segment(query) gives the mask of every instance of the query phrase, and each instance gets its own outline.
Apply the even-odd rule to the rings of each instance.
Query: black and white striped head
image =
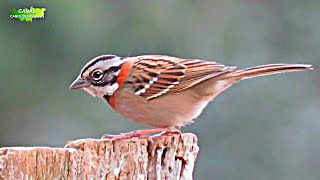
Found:
[[[119,84],[117,82],[117,78],[121,70],[121,66],[125,61],[125,59],[114,55],[102,55],[93,59],[86,64],[82,69],[79,75],[74,82],[70,85],[70,89],[78,89],[82,88],[86,91],[93,96],[103,97],[104,95],[110,96],[119,88]]]

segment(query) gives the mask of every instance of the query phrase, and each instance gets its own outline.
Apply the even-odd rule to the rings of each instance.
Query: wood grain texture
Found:
[[[174,135],[163,137],[152,137],[151,142],[144,138],[135,138],[115,141],[102,139],[82,139],[68,142],[64,148],[36,147],[8,147],[0,148],[0,179],[97,179],[135,179],[142,180],[153,179],[158,180],[162,179],[173,180],[191,180],[199,148],[197,144],[197,137],[193,134],[183,134],[179,135]]]

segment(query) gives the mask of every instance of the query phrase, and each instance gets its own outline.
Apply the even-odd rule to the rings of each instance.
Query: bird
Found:
[[[102,138],[113,139],[125,139],[135,137],[142,137],[154,133],[161,133],[157,135],[168,135],[172,133],[180,133],[179,128],[192,123],[203,111],[206,107],[214,98],[227,89],[241,80],[261,76],[288,72],[312,70],[312,65],[304,64],[270,64],[241,69],[234,66],[227,66],[217,62],[199,59],[192,59],[182,58],[165,55],[144,55],[129,57],[122,57],[110,54],[95,57],[85,64],[77,77],[70,86],[69,89],[83,89],[88,93],[95,97],[99,97],[107,101],[110,107],[127,119],[131,120],[136,123],[153,127],[148,129],[142,129],[116,135],[105,134]]]

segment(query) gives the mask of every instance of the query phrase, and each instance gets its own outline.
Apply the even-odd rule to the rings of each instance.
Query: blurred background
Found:
[[[300,72],[261,77],[240,82],[215,99],[198,119],[195,123],[182,129],[183,132],[191,132],[197,134],[199,139],[200,151],[194,174],[195,179],[244,180],[256,179],[261,180],[298,180],[302,179],[315,180],[320,179],[320,121],[319,117],[320,93],[319,67],[320,63],[320,0],[225,0],[190,0],[134,1],[124,0],[102,1],[79,1],[75,2],[38,0],[34,1],[7,0],[0,3],[0,52],[1,56],[0,75],[0,146],[63,146],[66,141],[80,138],[99,137],[105,133],[116,134],[146,127],[128,121],[116,113],[102,100],[92,97],[83,91],[69,91],[68,87],[78,74],[83,65],[93,57],[103,54],[116,54],[122,56],[131,56],[145,54],[165,54],[180,57],[212,60],[241,68],[270,63],[309,63],[314,65],[316,70],[309,72]],[[28,7],[30,6],[47,8],[44,19],[28,23],[9,18],[9,13],[12,8]]]

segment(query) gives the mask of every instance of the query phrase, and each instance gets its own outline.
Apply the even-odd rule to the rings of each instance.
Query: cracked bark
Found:
[[[163,180],[161,179],[174,180],[191,180],[193,171],[199,148],[197,144],[197,137],[193,134],[183,134],[163,137],[153,137],[151,142],[144,138],[136,138],[115,141],[102,139],[82,139],[68,142],[65,148],[35,147],[8,147],[0,148],[0,179],[109,179],[137,179],[141,180],[148,179]]]

